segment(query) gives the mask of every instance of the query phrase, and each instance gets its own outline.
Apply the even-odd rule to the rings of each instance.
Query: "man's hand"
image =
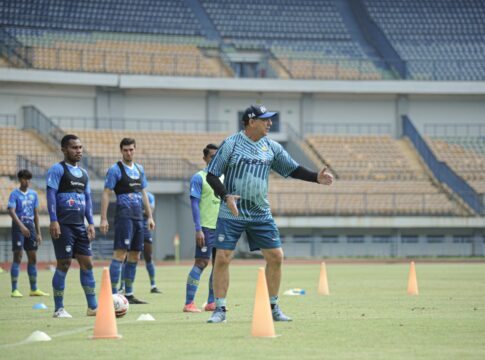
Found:
[[[232,214],[232,215],[237,217],[239,214],[236,203],[239,198],[240,200],[240,196],[238,195],[227,195],[225,200],[228,208],[229,208]]]
[[[54,221],[50,223],[50,228],[49,228],[52,239],[56,240],[57,239],[60,237],[61,232],[59,223],[56,221]]]
[[[89,241],[90,241],[94,240],[95,236],[95,229],[94,224],[89,224],[87,228],[87,233]]]
[[[201,248],[205,246],[205,238],[204,234],[202,230],[198,230],[200,231],[196,231],[195,237],[197,246],[201,247]]]
[[[30,238],[30,232],[28,228],[24,225],[22,224],[20,228],[20,230],[22,234],[25,238]]]
[[[155,223],[152,217],[151,217],[147,219],[147,222],[148,228],[151,232],[152,231],[155,229]]]
[[[36,241],[38,246],[40,246],[42,243],[42,235],[39,233],[37,233],[36,236]]]
[[[318,183],[325,185],[330,185],[334,182],[333,181],[334,178],[332,174],[327,172],[327,167],[324,167],[319,173],[317,179]]]
[[[100,231],[103,235],[104,235],[108,234],[109,226],[107,219],[101,219],[100,226],[99,225]]]

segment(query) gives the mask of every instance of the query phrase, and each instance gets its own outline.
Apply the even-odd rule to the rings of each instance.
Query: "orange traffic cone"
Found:
[[[98,302],[98,307],[95,322],[93,335],[90,339],[118,339],[122,336],[117,334],[117,330],[111,284],[110,276],[108,267],[104,267],[102,275],[101,286]]]
[[[254,306],[252,328],[252,336],[259,337],[275,337],[275,330],[271,310],[267,285],[264,268],[260,267],[258,271],[258,276]]]
[[[410,295],[417,295],[419,294],[416,274],[415,265],[414,261],[411,261],[410,266],[408,278],[408,286],[407,293]]]
[[[321,265],[320,272],[320,276],[318,289],[318,293],[321,295],[329,295],[329,291],[327,278],[326,267],[325,262],[322,262]]]

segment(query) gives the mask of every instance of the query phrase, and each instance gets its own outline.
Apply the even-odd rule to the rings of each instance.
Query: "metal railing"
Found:
[[[380,59],[337,58],[327,58],[329,59],[300,56],[285,57],[284,55],[275,55],[278,59],[279,64],[284,67],[293,79],[331,80],[376,80],[395,79],[391,72],[386,69],[388,62]]]
[[[303,193],[270,193],[270,201],[273,214],[279,216],[306,216],[311,215],[315,216],[322,215],[338,216],[359,215],[381,215],[390,216],[435,215],[440,216],[463,215],[462,208],[452,199],[448,199],[443,193],[414,193],[410,192],[402,193],[321,193],[310,192]]]
[[[32,54],[32,68],[69,71],[132,74],[178,76],[228,77],[228,71],[224,64],[218,59],[212,62],[210,58],[196,54],[186,54],[151,52],[144,52],[129,50],[106,50],[57,48],[27,47],[27,51]]]
[[[133,118],[111,117],[90,117],[68,116],[54,116],[50,118],[58,127],[66,129],[98,129],[121,130],[152,131],[194,132],[219,131],[227,131],[229,124],[225,121],[212,121],[206,122],[202,120],[192,120],[186,119],[182,120],[166,119],[149,119]]]
[[[476,137],[485,136],[485,124],[481,123],[460,123],[453,124],[424,124],[424,134],[428,136],[435,137],[458,137],[465,136]]]
[[[0,127],[15,127],[17,124],[17,118],[15,114],[0,114]]]
[[[20,67],[27,67],[31,66],[32,62],[32,54],[28,48],[18,41],[15,37],[11,35],[6,31],[4,27],[0,27],[0,55],[6,58],[9,63],[15,66]]]
[[[304,134],[312,134],[319,133],[333,135],[338,135],[336,134],[345,135],[388,135],[392,134],[392,128],[390,124],[376,123],[320,123],[310,122],[304,124]]]

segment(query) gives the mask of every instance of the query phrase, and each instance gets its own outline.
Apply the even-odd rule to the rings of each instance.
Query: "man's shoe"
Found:
[[[160,294],[163,292],[160,290],[155,286],[156,287],[151,288],[150,292],[153,293]]]
[[[125,295],[126,299],[128,300],[129,304],[147,304],[149,303],[143,300],[137,299],[139,298],[134,297],[134,295]]]
[[[97,312],[97,309],[92,309],[88,307],[87,310],[86,315],[89,316],[96,316]]]
[[[215,302],[210,302],[212,303],[207,303],[204,308],[204,311],[214,311],[216,308]]]
[[[124,295],[125,293],[125,289],[123,288],[119,288],[117,291],[118,294]]]
[[[19,298],[23,297],[23,296],[18,289],[15,289],[13,292],[12,290],[11,297],[15,298]]]
[[[63,308],[59,308],[58,310],[54,312],[53,317],[56,318],[72,318],[72,316]]]
[[[226,321],[226,312],[221,308],[216,308],[207,322],[208,323],[225,323]]]
[[[279,307],[277,303],[272,310],[272,316],[274,321],[288,322],[293,320],[292,319],[285,315]]]
[[[198,309],[194,302],[192,302],[183,306],[183,312],[196,313],[200,313],[201,311],[202,310]]]
[[[49,294],[42,291],[43,290],[37,289],[35,290],[31,290],[29,295],[32,296],[49,296]]]

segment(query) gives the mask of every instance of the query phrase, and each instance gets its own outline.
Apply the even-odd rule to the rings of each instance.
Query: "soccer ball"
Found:
[[[117,318],[123,317],[128,311],[129,307],[129,303],[125,296],[121,294],[113,294],[113,298],[115,314]]]

